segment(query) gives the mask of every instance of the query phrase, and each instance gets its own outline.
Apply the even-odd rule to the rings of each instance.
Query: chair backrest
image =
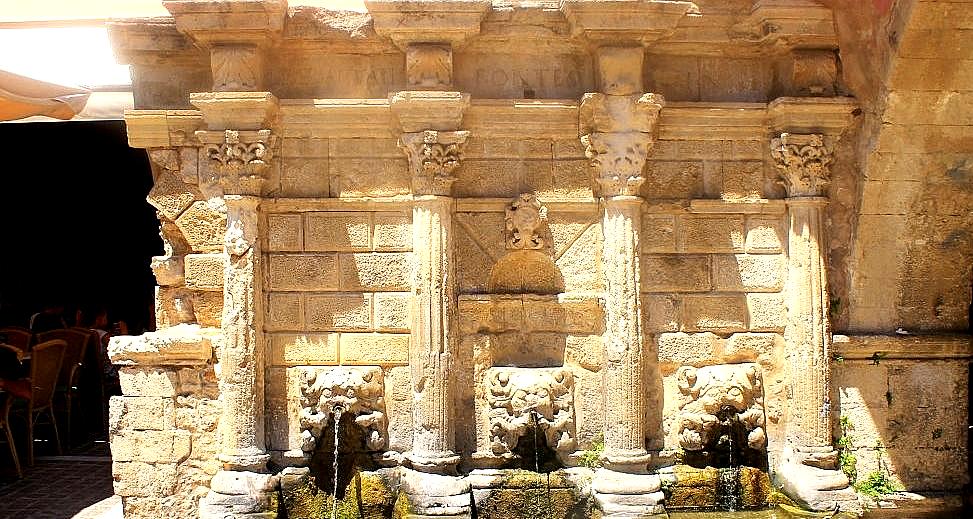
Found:
[[[28,350],[31,340],[31,332],[27,329],[16,327],[5,327],[0,329],[0,336],[6,337],[0,341],[24,351]]]
[[[63,340],[66,345],[60,372],[57,383],[60,386],[69,387],[76,382],[76,376],[84,356],[85,349],[90,339],[89,334],[80,331],[68,329],[59,329],[37,334],[38,343],[53,340]]]
[[[31,374],[30,378],[32,388],[31,407],[35,409],[46,407],[50,405],[61,368],[62,359],[68,344],[64,340],[56,339],[40,343],[35,346],[31,355]]]

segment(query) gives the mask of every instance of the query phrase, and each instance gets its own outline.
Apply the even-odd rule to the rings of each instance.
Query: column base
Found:
[[[270,460],[270,455],[261,449],[255,448],[251,448],[230,452],[222,452],[216,458],[223,463],[224,470],[248,472],[248,471],[257,472],[263,471],[266,467],[267,462]]]
[[[225,519],[229,518],[252,519],[276,519],[277,513],[272,497],[277,493],[278,477],[271,475],[245,471],[228,471],[224,470],[217,473],[212,480],[210,492],[199,500],[199,519]]]
[[[400,480],[400,487],[404,494],[400,499],[404,498],[408,500],[408,519],[423,519],[428,516],[458,518],[469,518],[471,514],[472,496],[470,483],[461,477],[441,475],[423,472],[406,468],[402,468],[399,476]]]
[[[460,460],[459,456],[451,452],[433,453],[424,453],[408,452],[404,456],[414,470],[424,472],[442,474],[444,473],[454,475],[456,474],[456,468]]]
[[[855,492],[850,486],[847,476],[830,462],[832,457],[837,458],[837,454],[832,455],[823,448],[813,448],[797,451],[788,449],[783,456],[783,462],[776,470],[774,476],[776,484],[780,485],[784,493],[802,505],[814,511],[840,511],[858,514],[862,514],[862,507]]]
[[[634,518],[663,517],[667,516],[664,504],[664,495],[661,489],[661,479],[660,475],[638,474],[614,471],[607,469],[600,469],[595,473],[592,483],[592,493],[596,506],[601,510],[603,517],[622,518]]]

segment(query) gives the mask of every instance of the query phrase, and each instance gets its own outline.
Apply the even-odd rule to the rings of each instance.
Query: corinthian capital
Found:
[[[600,187],[602,196],[638,195],[639,189],[644,180],[642,170],[648,153],[654,143],[659,114],[664,104],[662,96],[655,94],[616,96],[590,92],[582,98],[580,113],[581,140],[596,182]]]
[[[788,197],[824,196],[830,182],[830,170],[829,166],[833,159],[832,149],[827,145],[823,136],[818,134],[797,134],[783,133],[771,140],[771,153],[780,176],[778,180],[786,189]]]
[[[469,133],[465,131],[444,131],[426,130],[426,131],[402,134],[398,144],[408,157],[414,194],[421,194],[449,196],[453,182],[457,179],[451,175],[460,165],[462,158],[462,151]]]
[[[219,180],[226,194],[259,195],[273,156],[273,148],[277,138],[270,130],[246,131],[226,130],[222,132],[206,131],[197,131],[196,136],[203,144],[203,154],[210,168],[220,175]]]

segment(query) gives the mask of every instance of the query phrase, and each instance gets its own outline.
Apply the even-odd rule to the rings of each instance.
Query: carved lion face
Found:
[[[725,407],[730,407],[741,413],[752,405],[756,398],[760,398],[762,390],[760,377],[756,367],[752,364],[741,364],[739,365],[729,365],[709,366],[701,368],[684,367],[679,370],[679,385],[682,392],[690,397],[709,414],[716,414]]]

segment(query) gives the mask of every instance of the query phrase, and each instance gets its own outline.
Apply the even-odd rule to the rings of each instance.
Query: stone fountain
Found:
[[[721,491],[733,508],[766,506],[766,494],[739,495],[752,481],[775,482],[808,509],[857,511],[858,501],[837,461],[832,435],[840,405],[832,370],[825,215],[833,169],[840,173],[842,134],[856,123],[857,102],[839,95],[832,11],[813,2],[736,2],[711,16],[711,2],[611,1],[511,2],[366,0],[367,14],[287,7],[285,0],[165,1],[172,18],[116,22],[112,33],[120,58],[133,64],[137,109],[127,114],[130,143],[149,150],[155,184],[147,199],[158,210],[166,252],[155,260],[158,330],[111,343],[124,394],[113,401],[116,492],[123,496],[126,517],[457,517],[649,517],[688,507],[716,508]]]

